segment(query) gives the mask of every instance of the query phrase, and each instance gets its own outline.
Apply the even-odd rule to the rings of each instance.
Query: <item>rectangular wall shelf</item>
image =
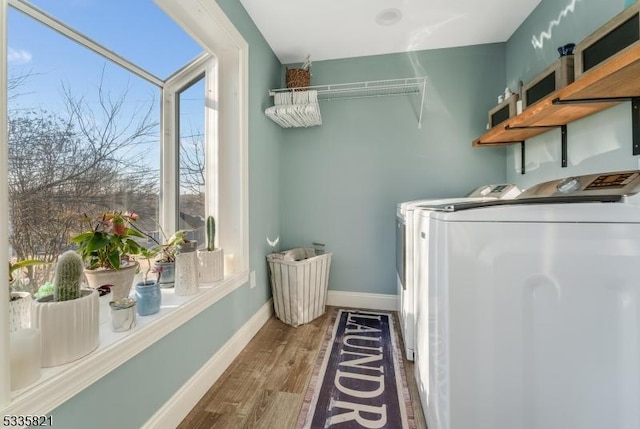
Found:
[[[550,129],[559,127],[614,106],[624,101],[629,101],[640,97],[640,45],[633,45],[582,75],[578,80],[559,90],[554,92],[526,109],[521,113],[497,125],[472,142],[473,147],[493,146],[520,143],[530,138],[546,132]],[[634,135],[634,150],[639,143]],[[634,112],[634,120],[638,119],[638,113]]]

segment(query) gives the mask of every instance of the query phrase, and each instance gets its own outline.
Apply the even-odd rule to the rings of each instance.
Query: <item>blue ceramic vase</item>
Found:
[[[158,312],[161,304],[161,291],[158,283],[149,279],[148,281],[137,283],[135,287],[135,295],[137,311],[138,315],[143,316],[150,315]]]

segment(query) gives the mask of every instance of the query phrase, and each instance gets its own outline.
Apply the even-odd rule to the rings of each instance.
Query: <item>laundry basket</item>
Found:
[[[331,259],[331,253],[316,254],[313,248],[297,248],[267,255],[276,317],[285,323],[295,327],[309,322],[322,315],[325,311],[328,282]]]

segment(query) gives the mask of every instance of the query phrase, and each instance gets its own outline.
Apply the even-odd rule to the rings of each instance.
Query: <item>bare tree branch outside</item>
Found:
[[[62,88],[67,112],[51,112],[41,108],[9,110],[9,182],[11,245],[16,259],[36,258],[53,262],[61,252],[70,247],[70,237],[78,233],[82,227],[79,220],[84,213],[94,214],[106,210],[131,210],[139,214],[142,223],[140,227],[150,231],[156,230],[159,186],[158,166],[151,166],[144,156],[148,144],[158,145],[159,123],[152,115],[154,99],[147,109],[131,115],[123,109],[128,93],[127,87],[116,95],[104,88],[101,78],[97,91],[97,108],[92,108],[83,95],[77,96],[67,87]],[[29,76],[22,75],[9,78],[9,94],[17,94]]]

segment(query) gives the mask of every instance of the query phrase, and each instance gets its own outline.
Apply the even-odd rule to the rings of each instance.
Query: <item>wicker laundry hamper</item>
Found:
[[[322,315],[325,311],[329,273],[331,261],[331,253],[316,255],[313,248],[296,248],[283,252],[272,253],[267,256],[269,267],[275,312],[278,319],[285,323],[295,327],[309,322]]]

